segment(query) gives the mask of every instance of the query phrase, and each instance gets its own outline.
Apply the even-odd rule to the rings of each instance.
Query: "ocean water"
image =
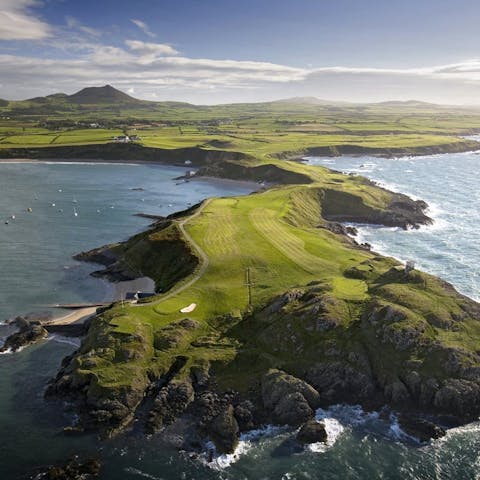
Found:
[[[75,350],[74,342],[58,337],[14,354],[0,356],[0,479],[27,478],[34,467],[62,461],[72,454],[101,454],[105,463],[100,479],[202,480],[389,479],[479,479],[480,424],[449,430],[445,438],[422,446],[400,430],[394,416],[386,418],[375,412],[367,414],[357,407],[335,406],[317,412],[317,418],[326,421],[329,438],[327,445],[312,445],[300,453],[290,451],[288,441],[296,434],[292,429],[270,427],[243,435],[236,455],[220,456],[208,466],[204,457],[192,459],[180,452],[166,448],[157,437],[139,438],[132,435],[101,443],[93,437],[66,438],[58,434],[61,427],[72,420],[73,413],[44,402],[42,395],[47,381],[57,370],[62,357]],[[87,275],[94,267],[73,262],[71,255],[79,251],[126,238],[148,225],[148,221],[131,215],[137,212],[164,214],[183,208],[207,196],[247,193],[248,187],[220,182],[194,182],[178,185],[172,179],[182,173],[182,169],[164,167],[117,165],[0,164],[0,268],[3,280],[0,284],[0,319],[35,310],[51,303],[102,299],[111,293],[109,285]],[[436,222],[435,226],[412,233],[390,229],[361,228],[361,235],[377,248],[400,258],[414,258],[423,268],[443,276],[472,297],[479,296],[472,278],[479,263],[478,195],[475,182],[479,172],[480,158],[473,155],[448,155],[415,159],[389,160],[364,158],[310,159],[314,162],[341,170],[355,170],[429,202]],[[2,222],[12,214],[17,217],[7,225]],[[463,249],[463,256],[446,254]],[[458,218],[471,217],[459,226]],[[455,274],[461,264],[464,274]],[[415,248],[409,248],[409,242],[415,242]]]
[[[113,293],[111,283],[89,276],[96,266],[75,261],[71,258],[75,253],[125,239],[147,227],[151,221],[134,215],[138,213],[164,215],[187,208],[207,197],[244,194],[252,190],[251,186],[219,181],[193,181],[187,183],[173,180],[185,173],[186,169],[176,167],[122,164],[22,163],[0,164],[0,344],[12,329],[1,324],[2,320],[21,314],[49,311],[59,315],[65,313],[48,307],[58,303],[92,302],[110,299]],[[58,405],[50,406],[43,401],[43,391],[47,382],[59,367],[62,358],[75,350],[76,341],[58,336],[18,353],[0,355],[0,480],[14,478],[35,466],[61,460],[77,451],[94,450],[98,447],[92,438],[66,439],[58,434],[60,427],[69,423],[69,414],[64,415]]]

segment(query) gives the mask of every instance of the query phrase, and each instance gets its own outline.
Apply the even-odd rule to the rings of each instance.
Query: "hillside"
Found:
[[[65,100],[71,103],[82,105],[84,104],[93,105],[100,105],[107,104],[111,105],[122,104],[141,104],[145,102],[136,99],[121,91],[109,85],[101,87],[91,87],[85,88],[74,94],[66,97]]]
[[[157,432],[186,414],[191,429],[203,438],[212,438],[220,451],[231,451],[238,440],[238,432],[266,422],[299,425],[311,418],[316,407],[337,402],[358,403],[371,407],[387,404],[400,410],[406,408],[455,415],[464,422],[479,413],[480,378],[477,346],[480,339],[479,306],[436,278],[418,271],[406,273],[402,265],[354,243],[336,221],[345,220],[404,226],[430,222],[423,212],[425,204],[380,188],[363,178],[346,176],[323,169],[292,164],[290,169],[310,179],[310,184],[280,186],[243,197],[214,199],[163,220],[128,241],[84,254],[80,258],[108,264],[106,275],[151,275],[161,295],[147,303],[123,306],[117,303],[97,316],[79,350],[64,365],[47,393],[75,401],[82,418],[75,429],[98,429],[109,437],[136,420],[146,432]],[[184,448],[192,448],[189,434],[183,432]],[[186,315],[179,311],[190,304],[197,306]]]
[[[136,99],[108,85],[103,87],[88,87],[72,95],[59,94],[0,104],[0,156],[13,156],[32,157],[31,150],[46,148],[53,159],[59,157],[63,148],[98,145],[100,150],[91,158],[102,158],[103,145],[111,143],[113,138],[126,133],[136,138],[135,142],[147,148],[166,149],[196,148],[206,150],[237,152],[253,156],[260,160],[276,158],[289,159],[309,155],[366,154],[389,156],[414,155],[468,151],[478,149],[479,143],[463,138],[480,132],[480,111],[472,108],[432,105],[422,102],[386,102],[378,104],[334,103],[313,98],[295,98],[271,102],[222,105],[193,105],[182,102],[150,102]]]

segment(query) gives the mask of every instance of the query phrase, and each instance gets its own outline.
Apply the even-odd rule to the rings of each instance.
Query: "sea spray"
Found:
[[[264,438],[273,437],[277,436],[289,430],[289,427],[281,426],[266,425],[264,427],[245,432],[241,434],[238,446],[232,454],[218,454],[214,443],[210,441],[206,443],[204,451],[199,458],[200,462],[212,469],[217,470],[222,470],[229,467],[240,459],[244,455],[250,451],[254,444]],[[211,451],[213,453],[212,460],[210,461]]]

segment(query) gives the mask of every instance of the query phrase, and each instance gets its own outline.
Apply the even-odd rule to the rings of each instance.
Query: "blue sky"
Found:
[[[397,2],[373,0],[220,0],[137,0],[133,2],[106,0],[0,0],[0,98],[17,99],[63,91],[71,93],[85,86],[109,83],[138,97],[155,100],[169,99],[205,103],[269,100],[293,96],[315,96],[332,100],[369,101],[418,99],[443,103],[480,104],[480,66],[480,2],[471,0],[406,0]]]

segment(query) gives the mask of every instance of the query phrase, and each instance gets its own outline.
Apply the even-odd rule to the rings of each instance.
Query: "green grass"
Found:
[[[395,149],[413,150],[427,147],[457,144],[464,141],[458,136],[480,131],[480,112],[472,109],[423,105],[384,105],[314,104],[281,102],[208,106],[196,106],[178,103],[147,103],[136,105],[85,105],[65,104],[65,99],[50,99],[47,103],[23,102],[12,102],[9,106],[0,108],[0,149],[14,146],[39,147],[50,145],[82,145],[103,144],[124,131],[141,137],[140,144],[155,148],[170,149],[197,147],[215,150],[238,151],[260,158],[289,154],[300,154],[310,148],[331,148],[332,152],[350,146],[382,150]],[[92,123],[99,123],[103,128],[85,128]]]
[[[186,364],[178,376],[189,375],[190,367],[214,365],[221,385],[241,389],[248,388],[253,378],[272,366],[301,372],[314,362],[327,358],[327,351],[368,350],[372,366],[386,376],[400,375],[409,359],[421,359],[426,373],[434,372],[439,359],[414,349],[400,353],[387,339],[422,327],[421,340],[475,352],[480,338],[480,327],[464,311],[461,298],[432,277],[418,273],[408,278],[393,268],[398,262],[355,247],[345,238],[327,230],[324,218],[348,214],[360,217],[387,210],[393,195],[359,177],[346,176],[321,168],[280,159],[304,154],[309,148],[328,147],[333,154],[346,146],[372,148],[384,153],[396,148],[419,153],[421,148],[460,144],[459,150],[474,147],[457,136],[480,130],[480,112],[419,105],[396,108],[387,105],[343,106],[301,105],[282,103],[196,107],[183,104],[150,104],[133,108],[89,106],[78,110],[59,103],[48,116],[38,105],[23,103],[0,109],[3,115],[12,115],[11,120],[0,120],[0,148],[105,144],[124,131],[141,136],[141,145],[165,149],[196,147],[206,150],[234,151],[246,154],[240,162],[246,169],[256,166],[274,165],[278,170],[300,174],[311,184],[282,186],[249,196],[212,199],[199,214],[184,225],[187,232],[208,257],[208,268],[194,284],[189,283],[203,268],[197,249],[183,235],[180,224],[186,217],[179,216],[170,223],[138,235],[115,248],[125,266],[133,272],[152,277],[160,291],[173,289],[174,295],[136,306],[117,304],[96,320],[78,357],[75,375],[89,385],[89,395],[108,396],[113,392],[145,389],[151,375],[165,374],[178,356],[186,357]],[[404,314],[401,320],[376,327],[365,320],[366,310],[387,305]],[[273,314],[263,309],[277,297],[296,290],[309,298],[293,302]],[[195,323],[191,329],[179,324],[187,316],[179,311],[194,302],[198,307],[187,317]],[[85,128],[85,124],[95,119],[103,128]],[[180,292],[176,290],[179,285],[191,285]],[[448,327],[460,317],[455,329]],[[389,328],[386,341],[383,327]]]

